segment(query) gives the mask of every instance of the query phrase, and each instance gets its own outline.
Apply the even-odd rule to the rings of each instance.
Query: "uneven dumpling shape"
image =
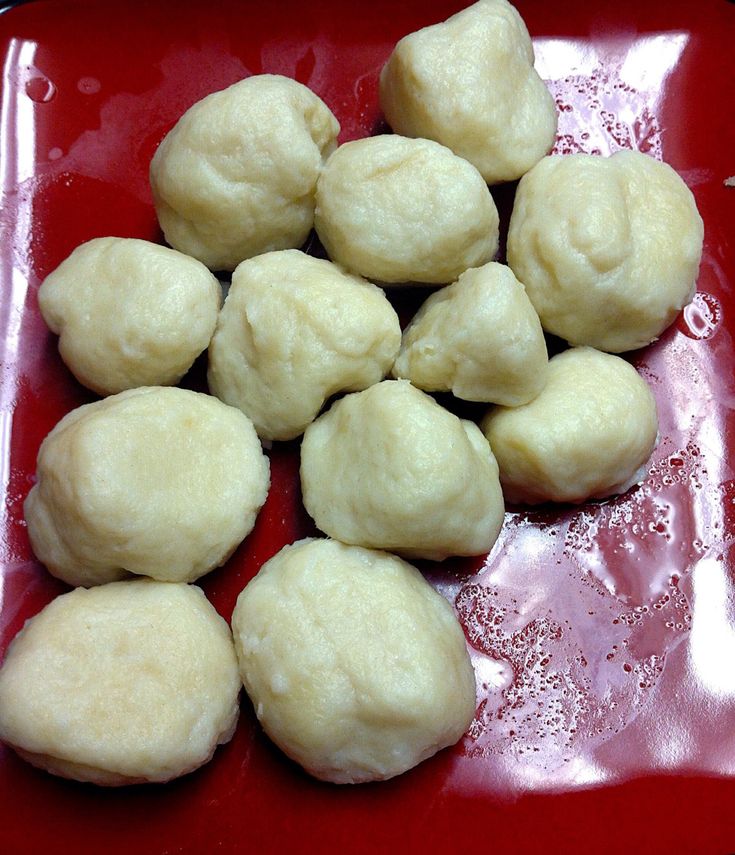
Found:
[[[534,398],[545,385],[548,359],[544,336],[538,317],[523,288],[508,267],[493,262],[462,274],[457,282],[431,295],[404,331],[401,348],[393,369],[393,376],[408,379],[416,386],[427,391],[452,391],[458,398],[515,406],[526,403]]]
[[[583,154],[546,157],[522,179],[517,190],[508,236],[508,263],[525,287],[545,329],[575,345],[587,345],[615,353],[643,347],[658,337],[694,295],[703,242],[703,224],[691,191],[671,167],[639,152],[621,151],[608,158]]]
[[[0,738],[31,764],[63,777],[108,786],[167,781],[196,769],[210,760],[218,744],[229,742],[237,723],[240,682],[234,644],[227,624],[216,612],[198,587],[138,580],[113,583],[90,590],[78,589],[58,597],[27,623],[10,647],[0,672]]]
[[[409,34],[398,42],[380,76],[380,103],[389,124],[399,134],[436,140],[474,164],[488,183],[516,180],[551,150],[557,130],[557,115],[553,98],[534,68],[534,55],[530,37],[523,21],[514,7],[505,0],[482,0],[443,22]]]
[[[422,283],[443,284],[453,281],[467,268],[481,265],[492,259],[498,247],[498,213],[485,182],[473,166],[438,143],[392,135],[383,135],[350,142],[340,147],[328,160],[317,183],[315,228],[331,259],[369,279],[386,283]]]
[[[130,574],[146,575],[164,581],[192,581],[224,563],[253,526],[269,487],[269,466],[251,422],[243,413],[208,395],[169,387],[140,387],[76,409],[63,418],[42,442],[37,461],[37,481],[26,499],[25,512],[33,552],[52,574],[73,585],[95,585],[123,578]]]
[[[414,567],[387,553],[344,545],[332,540],[304,540],[286,547],[265,564],[240,595],[233,616],[233,628],[242,678],[264,730],[284,752],[318,778],[342,784],[387,779],[408,770],[441,749],[457,742],[468,728],[475,712],[475,682],[463,632],[448,602],[435,591]]]
[[[625,491],[643,479],[648,461],[656,443],[658,426],[655,400],[645,380],[622,358],[585,347],[568,350],[550,359],[547,384],[539,396],[527,405],[516,408],[495,408],[483,419],[482,428],[497,458],[504,495],[509,502],[532,504],[547,502],[580,503],[588,499],[599,499]]]
[[[150,177],[157,215],[167,241],[175,248],[195,257],[214,270],[233,270],[242,260],[264,252],[301,246],[313,225],[315,187],[321,164],[335,148],[340,124],[318,96],[297,81],[277,75],[257,75],[241,81],[192,105],[162,141],[151,163]]]
[[[327,398],[340,391],[357,391],[380,381],[390,369],[400,345],[401,332],[398,317],[381,289],[327,261],[310,257],[297,250],[283,250],[245,261],[237,268],[209,350],[209,385],[212,392],[230,405],[237,406],[252,419],[260,437],[271,440],[286,440],[298,436],[315,419]]]
[[[496,541],[505,514],[496,461],[478,426],[455,416],[406,381],[384,381],[364,391],[343,397],[306,429],[301,450],[301,477],[304,505],[322,532],[345,543],[393,551],[405,556],[441,560],[452,555],[478,555],[488,552]]]
[[[53,332],[60,335],[59,350],[63,360],[81,384],[100,394],[107,395],[144,385],[173,385],[183,377],[199,354],[206,349],[212,336],[221,302],[221,289],[218,281],[202,263],[177,251],[139,239],[108,237],[94,239],[78,247],[44,281],[37,292],[42,317]]]

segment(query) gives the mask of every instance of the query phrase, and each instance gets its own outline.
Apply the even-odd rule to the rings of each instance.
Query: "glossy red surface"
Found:
[[[656,391],[662,436],[644,485],[603,505],[508,512],[501,539],[489,557],[422,568],[455,605],[469,637],[478,679],[478,715],[465,741],[402,777],[380,785],[339,788],[314,782],[280,755],[261,734],[246,700],[236,736],[205,769],[166,786],[107,791],[47,777],[0,747],[0,853],[140,853],[388,851],[635,852],[730,852],[735,850],[735,552],[735,476],[729,458],[735,442],[732,333],[735,309],[735,189],[723,184],[735,171],[735,4],[721,0],[519,2],[537,49],[537,66],[556,96],[561,118],[557,151],[608,151],[637,147],[670,162],[692,188],[705,221],[706,237],[697,298],[659,342],[631,357]],[[250,73],[276,72],[294,76],[322,96],[342,123],[342,142],[383,128],[377,102],[377,75],[396,39],[461,7],[457,0],[349,3],[326,0],[298,2],[37,0],[1,14],[0,205],[0,469],[7,498],[0,527],[1,650],[29,617],[65,588],[32,559],[22,513],[41,439],[63,414],[91,397],[68,374],[38,313],[35,294],[40,281],[80,242],[104,234],[159,239],[147,181],[148,164],[157,144],[186,106]],[[272,450],[273,488],[255,530],[228,565],[202,581],[207,594],[227,618],[243,585],[279,547],[312,530],[299,497],[297,443]],[[508,215],[513,187],[493,190]],[[404,296],[396,300],[407,314],[417,299]],[[201,364],[187,382],[202,385]]]

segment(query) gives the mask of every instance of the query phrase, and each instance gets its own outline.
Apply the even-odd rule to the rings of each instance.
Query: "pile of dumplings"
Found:
[[[380,75],[380,102],[393,133],[337,145],[339,124],[325,103],[301,83],[276,75],[251,76],[194,104],[162,141],[150,165],[155,209],[169,247],[107,236],[79,246],[40,286],[39,307],[72,374],[102,398],[67,414],[43,441],[25,511],[33,550],[50,572],[73,587],[28,622],[11,645],[0,673],[0,738],[27,760],[55,774],[104,785],[167,781],[202,766],[234,732],[242,684],[264,729],[284,752],[317,778],[344,784],[395,777],[463,736],[475,713],[475,681],[462,630],[451,607],[407,560],[487,554],[499,536],[506,503],[584,502],[624,491],[641,480],[658,437],[656,406],[648,385],[619,354],[654,342],[694,294],[704,232],[691,192],[671,168],[642,154],[548,156],[556,135],[555,103],[533,67],[532,41],[518,12],[505,0],[481,0],[445,21],[406,36],[397,44]],[[325,537],[291,543],[267,562],[239,596],[230,629],[193,582],[227,560],[252,529],[269,489],[268,444],[300,437],[303,504]],[[498,263],[499,217],[488,184],[519,180],[503,264]],[[436,287],[403,332],[385,289],[416,285]],[[431,397],[437,391],[489,406],[481,423],[459,418]],[[209,396],[175,386],[207,348]],[[300,251],[313,227],[330,260]],[[572,345],[549,360],[544,332]],[[233,273],[226,300],[212,271]]]

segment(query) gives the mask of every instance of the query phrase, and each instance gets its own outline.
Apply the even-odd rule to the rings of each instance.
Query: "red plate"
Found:
[[[631,358],[653,387],[660,407],[661,439],[645,484],[606,504],[508,513],[501,540],[488,558],[424,567],[433,583],[454,601],[473,647],[479,692],[478,715],[464,743],[386,784],[339,788],[312,781],[263,738],[247,701],[235,739],[205,769],[169,785],[108,791],[52,778],[26,765],[5,749],[0,754],[0,852],[141,853],[387,851],[724,852],[735,850],[735,596],[733,576],[735,480],[729,458],[735,444],[731,282],[735,281],[735,189],[723,184],[735,171],[735,5],[725,0],[518,2],[535,42],[539,69],[558,99],[560,151],[601,151],[634,146],[669,161],[693,189],[707,228],[697,299],[660,341]],[[32,559],[22,513],[41,439],[65,412],[91,398],[64,369],[36,307],[39,282],[80,242],[102,234],[160,239],[146,178],[156,145],[185,108],[201,97],[250,73],[275,72],[296,77],[320,94],[342,122],[342,141],[381,130],[376,75],[399,36],[453,13],[462,3],[382,0],[360,4],[323,0],[305,2],[37,0],[0,15],[3,69],[0,129],[2,302],[0,306],[2,474],[7,500],[0,529],[2,650],[29,617],[64,588]],[[268,556],[311,529],[299,502],[296,443],[272,451],[273,487],[256,529],[227,567],[202,582],[220,612],[228,618],[239,590]],[[513,187],[493,191],[507,214]],[[201,364],[189,380],[201,384]]]

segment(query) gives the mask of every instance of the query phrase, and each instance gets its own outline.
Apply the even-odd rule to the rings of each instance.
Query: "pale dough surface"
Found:
[[[389,778],[406,771],[446,746],[456,743],[467,729],[475,712],[475,682],[463,632],[449,604],[429,585],[415,568],[392,555],[326,540],[304,540],[286,547],[267,563],[241,593],[233,615],[233,629],[243,682],[265,731],[283,751],[318,778],[339,783],[356,783]]]
[[[382,71],[380,79],[380,103],[388,122],[397,134],[435,139],[475,165],[489,184],[517,179],[550,151],[557,133],[557,114],[553,98],[534,68],[534,53],[526,26],[515,8],[504,0],[482,0],[444,21],[407,35],[399,41]]]
[[[228,626],[195,586],[140,580],[112,583],[89,590],[81,588],[57,598],[27,623],[12,643],[0,671],[0,738],[33,764],[60,776],[111,786],[148,782],[163,782],[190,772],[210,760],[218,744],[229,742],[237,722],[240,681],[233,642]]]
[[[451,391],[461,399],[515,406],[531,401],[542,389],[546,381],[548,357],[542,327],[522,285],[505,265],[492,262],[485,266],[465,271],[455,283],[432,294],[426,301],[404,331],[400,351],[392,371],[395,377],[408,379],[416,386],[427,391]]]
[[[405,556],[441,560],[451,555],[477,555],[489,552],[498,536],[505,515],[497,464],[479,428],[474,424],[456,417],[406,381],[384,381],[364,391],[345,396],[306,429],[301,450],[301,477],[304,505],[321,530],[341,542],[393,551]]]
[[[211,396],[177,388],[144,386],[77,408],[60,421],[41,444],[37,465],[37,481],[26,499],[25,513],[33,551],[52,573],[72,585],[95,585],[126,577],[130,573],[145,575],[164,581],[192,581],[223,563],[250,531],[269,487],[269,466],[251,422],[244,414]]]
[[[498,461],[504,494],[508,502],[535,504],[548,501],[579,503],[591,498],[602,498],[625,491],[645,477],[645,468],[656,443],[658,426],[655,400],[646,382],[629,363],[617,356],[584,347],[568,350],[550,359],[547,384],[539,396],[527,405],[516,408],[494,408],[483,421],[482,427]]]
[[[452,283],[465,269],[483,264],[492,259],[498,249],[498,213],[484,180],[473,166],[436,142],[393,135],[382,135],[345,143],[328,159],[317,185],[315,228],[331,259],[369,279],[386,283],[418,282],[439,284]]]
[[[575,345],[588,345],[611,352],[622,352],[642,347],[659,337],[693,296],[702,252],[703,224],[691,191],[671,167],[639,152],[621,151],[607,158],[582,154],[546,157],[521,180],[517,190],[508,234],[508,263],[525,287],[545,329]]]
[[[400,345],[401,332],[398,317],[380,288],[328,261],[310,257],[297,250],[283,250],[245,261],[237,268],[209,350],[209,385],[212,392],[228,404],[238,407],[251,418],[261,438],[272,440],[288,440],[301,434],[317,415],[326,400],[336,392],[360,390],[380,381],[389,372]]]
[[[151,163],[150,178],[157,214],[167,241],[175,248],[194,256],[214,270],[232,270],[244,259],[267,251],[301,246],[313,225],[315,183],[323,162],[335,148],[340,125],[324,102],[304,85],[283,76],[266,74],[249,77],[192,105],[162,141]]]
[[[42,315],[52,331],[60,335],[59,350],[64,362],[81,383],[99,394],[106,395],[145,385],[172,385],[178,382],[201,352],[206,349],[212,336],[221,302],[221,289],[218,281],[201,262],[168,248],[139,239],[107,237],[94,239],[78,247],[47,277],[39,288],[38,299]]]

